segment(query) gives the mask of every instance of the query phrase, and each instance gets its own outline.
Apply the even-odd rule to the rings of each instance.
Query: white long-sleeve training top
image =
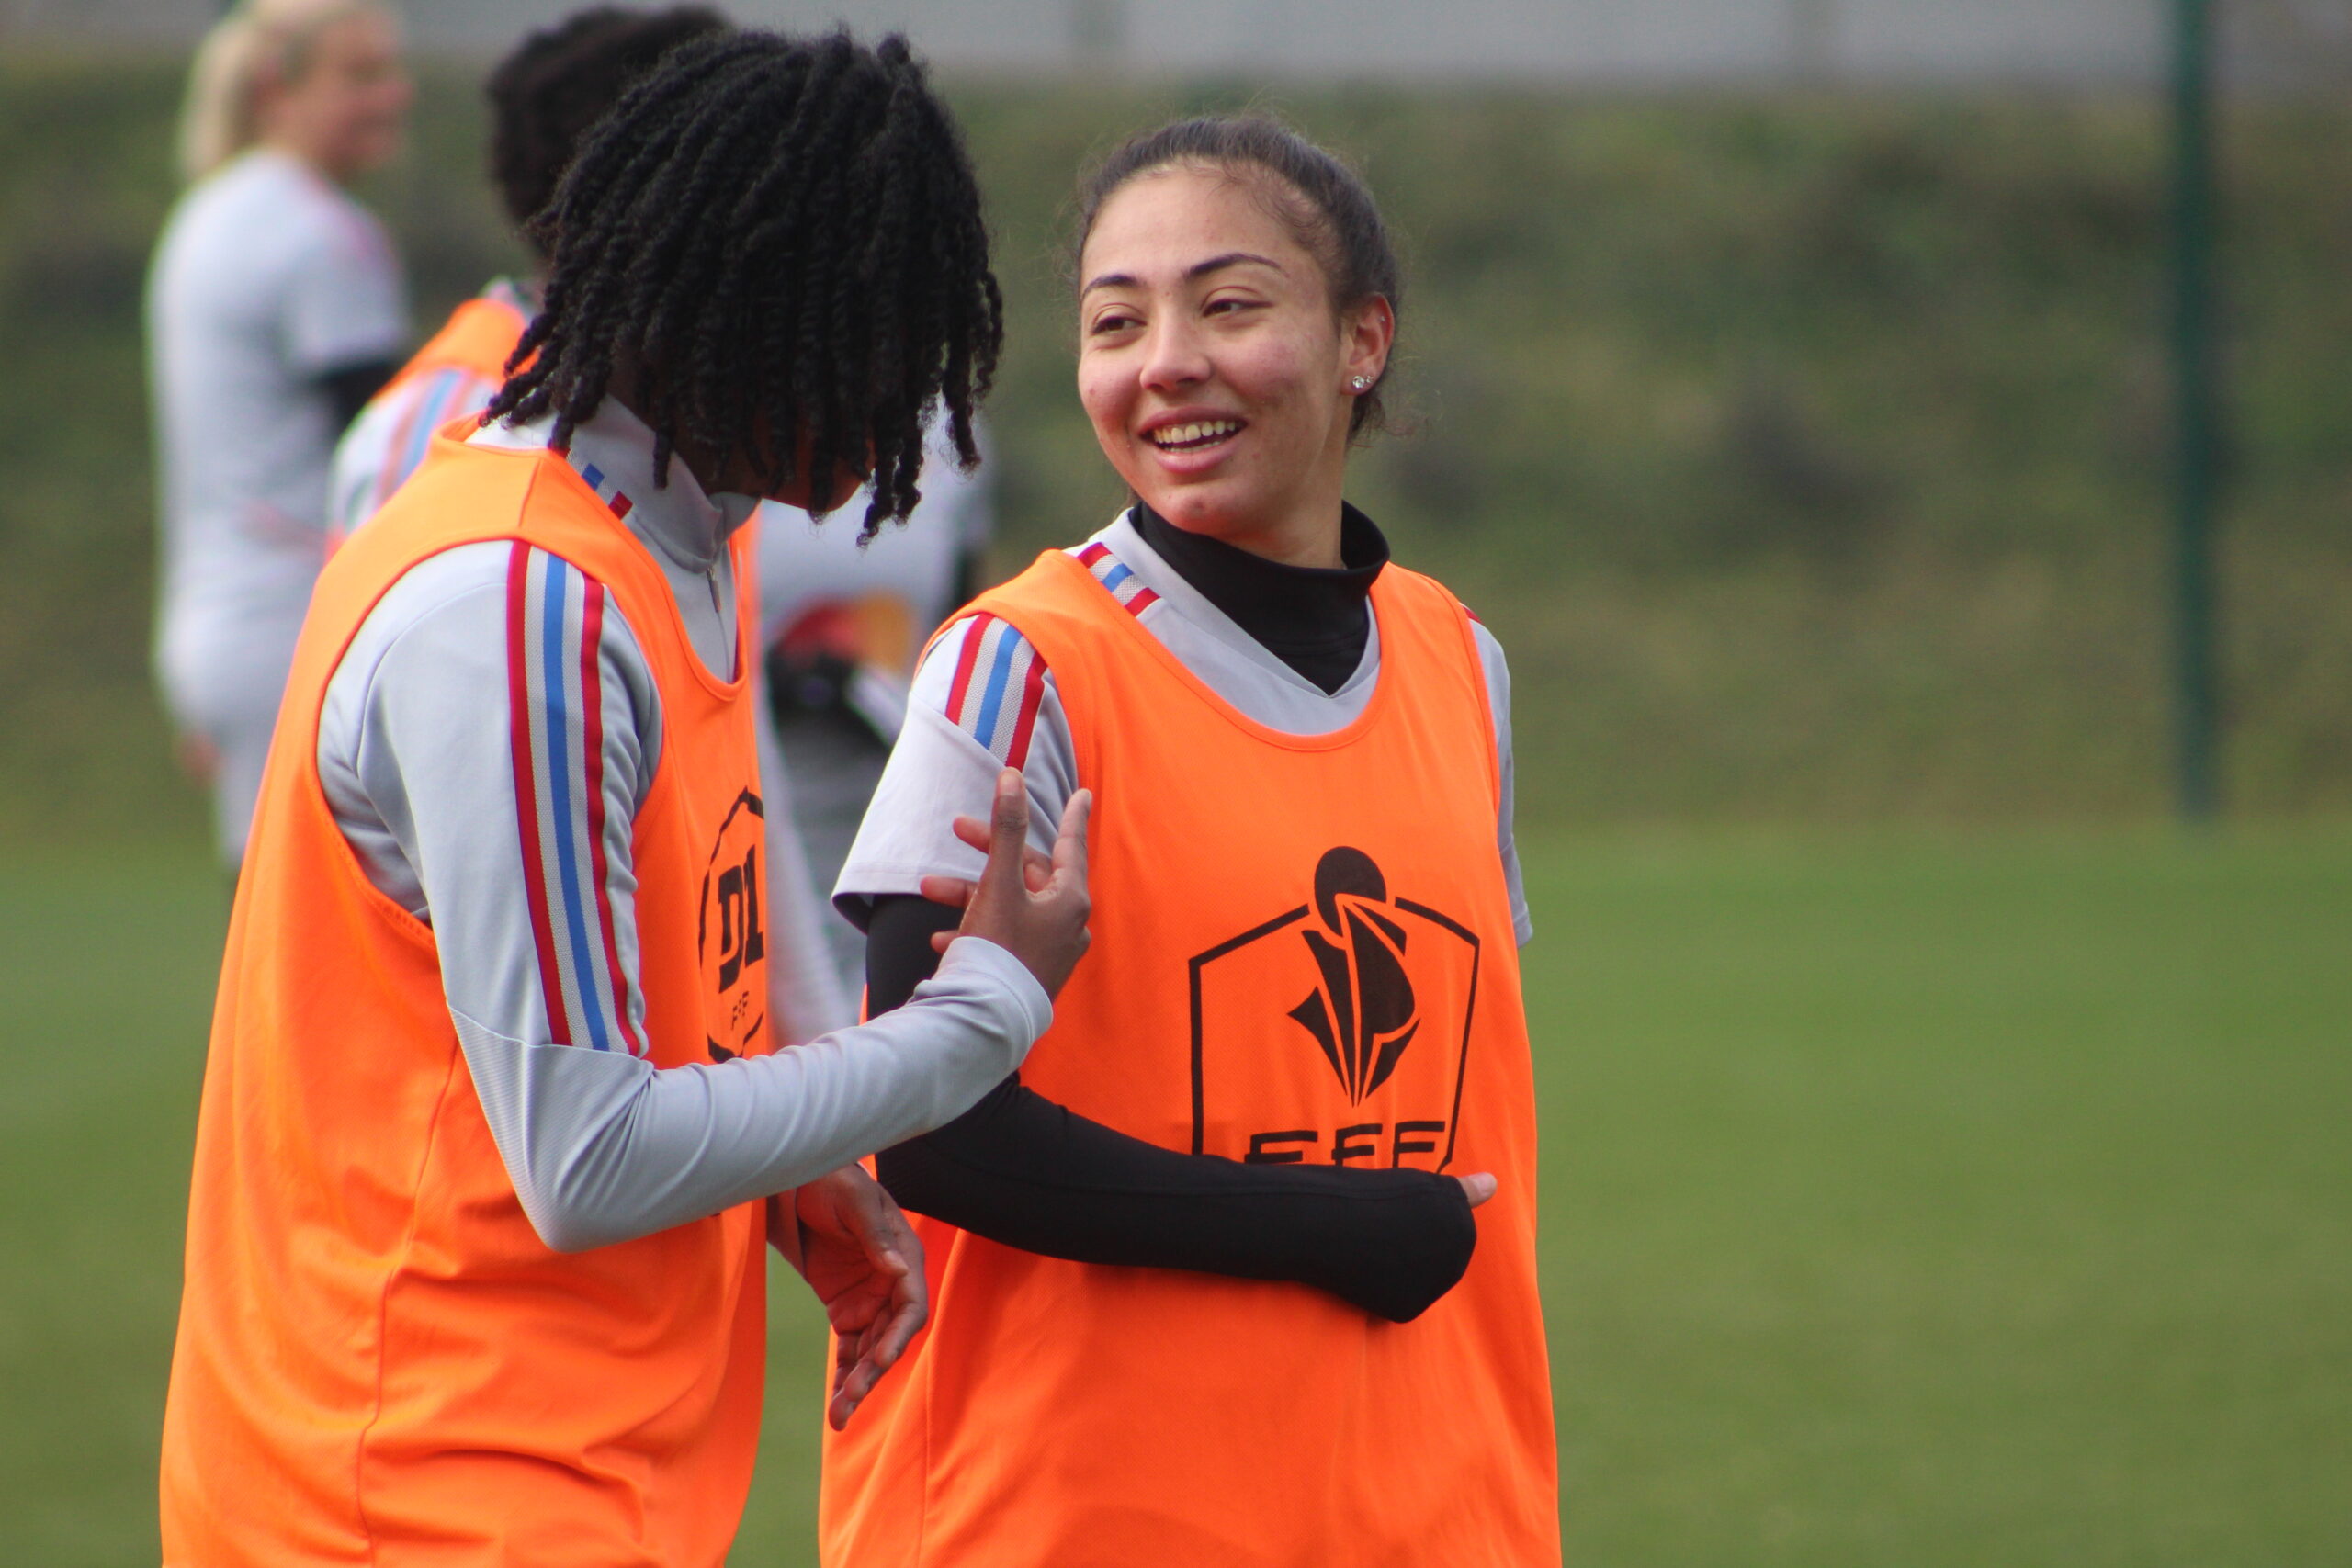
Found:
[[[378,888],[435,929],[447,1000],[486,1116],[526,1213],[549,1245],[568,1251],[636,1237],[793,1186],[951,1120],[1016,1067],[1050,1021],[1050,1000],[1016,958],[984,940],[962,938],[908,1008],[771,1055],[660,1071],[629,1046],[644,1038],[635,920],[632,829],[662,746],[659,691],[627,619],[608,606],[597,633],[602,745],[586,752],[581,725],[549,727],[571,740],[565,768],[533,770],[534,799],[518,800],[510,741],[513,716],[579,703],[582,626],[576,615],[522,634],[564,640],[557,658],[510,660],[505,604],[509,572],[560,570],[543,555],[490,542],[446,550],[409,570],[379,602],[345,653],[324,695],[317,761],[333,816]],[[696,656],[720,678],[733,674],[735,598],[726,539],[752,511],[748,497],[707,497],[681,463],[656,487],[650,432],[611,400],[572,440],[569,459],[600,493],[629,497],[625,522],[663,568]],[[525,859],[519,811],[537,812],[542,843],[586,844],[601,799],[604,876],[594,879],[593,855],[572,856],[572,875]],[[529,879],[540,882],[540,908],[561,912],[553,986],[543,982]],[[486,427],[476,441],[544,448],[551,421],[528,428]],[[544,671],[559,671],[569,691],[537,690]]]

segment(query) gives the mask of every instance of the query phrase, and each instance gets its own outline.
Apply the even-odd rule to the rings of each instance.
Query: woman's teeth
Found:
[[[1216,420],[1192,423],[1161,428],[1149,433],[1148,438],[1162,450],[1179,450],[1193,449],[1213,444],[1236,434],[1242,428],[1240,421]]]

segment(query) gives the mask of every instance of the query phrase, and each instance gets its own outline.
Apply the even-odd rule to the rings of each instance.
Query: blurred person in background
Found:
[[[831,1420],[842,1423],[925,1317],[920,1247],[858,1157],[948,1121],[1017,1066],[1086,943],[1082,794],[1067,811],[1043,897],[1023,887],[1019,780],[1000,780],[991,872],[933,980],[888,1018],[783,1051],[768,1021],[749,517],[760,497],[822,511],[870,482],[867,528],[912,508],[928,414],[942,408],[960,460],[978,462],[969,423],[1002,342],[978,190],[959,132],[903,43],[724,31],[673,50],[587,137],[549,206],[547,296],[487,421],[445,424],[415,476],[326,563],[305,620],[231,922],[199,1114],[161,1473],[164,1562],[720,1565],[749,1488],[763,1399],[766,1250],[783,1252],[824,1303],[838,1337]],[[741,322],[803,327],[763,341]]]
[[[330,460],[336,435],[389,377],[405,347],[408,327],[401,273],[384,229],[343,187],[398,152],[413,95],[392,12],[374,0],[243,0],[217,24],[197,52],[187,93],[179,155],[187,188],[167,220],[149,277],[147,313],[160,492],[161,551],[155,660],[163,694],[188,769],[212,787],[218,848],[233,870],[241,862],[283,683],[324,547]]]
[[[933,453],[922,470],[921,503],[906,520],[868,539],[841,525],[823,525],[792,508],[763,507],[757,547],[769,708],[789,780],[790,810],[817,888],[831,892],[905,719],[909,687],[919,652],[950,611],[977,593],[993,525],[992,490],[980,476],[961,473],[949,456]],[[863,986],[865,935],[855,925],[826,909],[820,926],[845,997],[855,997]]]
[[[648,10],[594,6],[527,36],[492,72],[485,87],[491,112],[490,173],[533,261],[530,276],[496,279],[463,304],[354,420],[335,450],[330,547],[337,547],[389,501],[422,461],[436,431],[485,408],[503,384],[518,343],[542,303],[551,240],[530,222],[548,202],[582,140],[632,85],[680,44],[730,28],[724,15],[706,6]],[[765,803],[771,998],[783,1041],[796,1044],[855,1021],[854,983],[844,983],[832,942],[858,934],[827,908],[812,876],[789,801],[795,800],[764,703],[756,708]],[[769,505],[761,512],[808,524],[806,513]],[[836,526],[829,536],[853,541],[855,529]]]
[[[485,85],[492,125],[487,164],[503,206],[532,255],[529,276],[493,278],[417,351],[350,424],[334,450],[331,513],[333,536],[338,543],[382,505],[423,460],[432,433],[450,420],[484,409],[505,379],[508,361],[540,302],[548,259],[545,240],[530,229],[530,220],[549,200],[582,137],[637,80],[680,43],[730,26],[720,11],[700,5],[646,10],[604,6],[584,9],[527,37],[492,70]]]
[[[1350,447],[1378,422],[1403,279],[1385,226],[1364,183],[1335,157],[1268,119],[1205,118],[1140,135],[1113,153],[1080,191],[1078,389],[1101,447],[1136,502],[1089,541],[1053,552],[961,611],[922,659],[903,731],[841,879],[837,902],[868,923],[867,1007],[881,1019],[919,984],[959,913],[938,891],[979,873],[978,817],[1005,768],[1021,771],[1035,822],[1091,789],[1096,941],[1022,1071],[950,1125],[880,1154],[877,1174],[916,1222],[935,1279],[935,1320],[854,1430],[828,1437],[819,1528],[831,1568],[1039,1568],[1066,1563],[1367,1564],[1531,1568],[1560,1560],[1550,1383],[1536,1276],[1534,1094],[1517,949],[1531,934],[1514,845],[1508,674],[1498,644],[1443,585],[1393,563],[1381,529],[1344,498]]]

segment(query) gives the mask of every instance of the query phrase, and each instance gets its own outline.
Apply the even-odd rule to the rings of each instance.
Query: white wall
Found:
[[[1057,73],[1074,69],[1273,77],[1476,78],[1614,83],[1842,81],[1859,84],[1983,81],[2066,85],[2154,82],[2161,77],[2171,0],[735,0],[725,8],[744,22],[808,29],[845,18],[863,34],[903,28],[933,62],[949,69]],[[2352,73],[2352,0],[2220,0],[2233,73],[2254,80]],[[219,9],[219,0],[0,0],[0,35],[180,42],[193,38]],[[429,50],[490,52],[572,8],[576,0],[404,0],[413,38]]]
[[[1005,70],[1059,70],[1113,62],[1140,73],[1407,77],[1461,76],[1638,82],[1838,76],[1993,76],[2055,82],[2146,78],[2156,69],[2161,0],[737,0],[729,9],[741,19],[792,28],[822,27],[844,17],[862,31],[902,28],[940,65]],[[493,48],[525,25],[562,14],[567,0],[408,0],[421,36]]]

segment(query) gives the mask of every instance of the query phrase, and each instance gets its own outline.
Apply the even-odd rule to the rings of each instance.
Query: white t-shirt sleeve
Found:
[[[280,299],[279,328],[286,364],[298,378],[311,378],[350,366],[400,358],[405,346],[408,329],[405,292],[390,242],[379,224],[352,203],[322,216],[316,233],[296,256]]]
[[[1006,765],[1019,768],[1027,785],[1031,845],[1050,853],[1063,808],[1078,786],[1074,746],[1054,680],[1035,649],[1002,619],[981,614],[959,619],[936,639],[911,684],[906,720],[835,886],[834,905],[863,930],[879,896],[917,893],[926,874],[978,879],[985,859],[953,835],[953,821],[958,814],[986,819],[993,804],[996,777]]]

